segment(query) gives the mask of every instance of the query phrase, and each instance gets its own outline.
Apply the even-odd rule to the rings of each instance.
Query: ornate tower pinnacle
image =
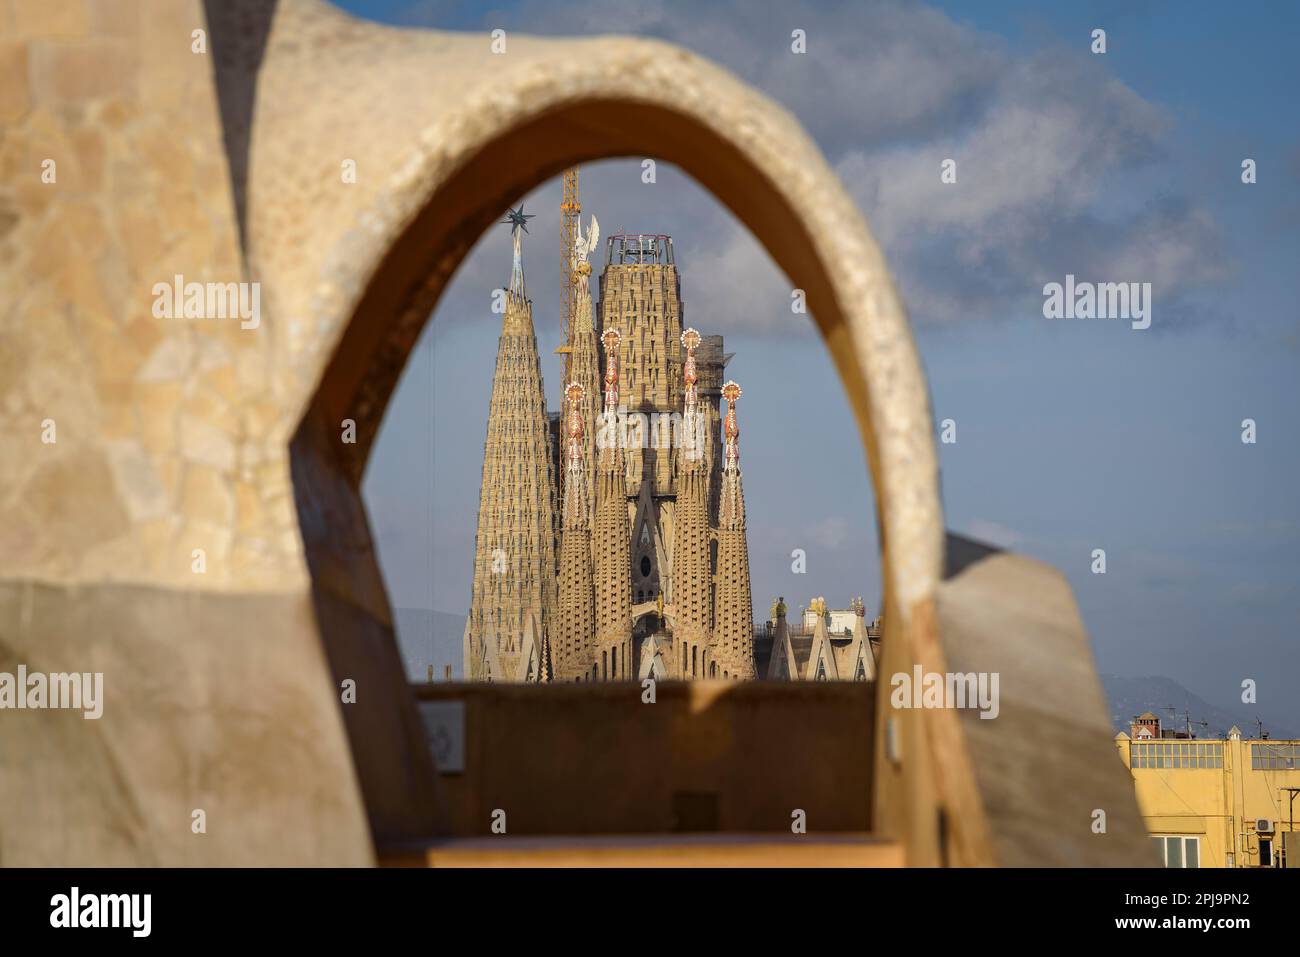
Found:
[[[681,650],[675,650],[675,662],[682,672],[681,677],[722,677],[720,666],[710,655],[713,609],[709,519],[710,471],[705,467],[702,420],[698,405],[698,379],[695,356],[701,337],[697,330],[689,328],[682,333],[681,342],[686,351],[683,367],[684,406],[679,453],[671,586],[675,611],[674,642]],[[703,661],[702,671],[697,668],[696,661]]]
[[[618,378],[618,359],[621,336],[617,328],[606,328],[601,338],[606,352],[606,371],[604,379],[605,387],[605,403],[604,412],[607,417],[616,414],[619,399]]]
[[[738,428],[735,405],[742,392],[734,380],[723,385],[722,394],[728,406],[724,424],[725,447],[719,513],[717,566],[715,586],[715,630],[710,653],[725,677],[752,679],[755,675],[753,656],[752,609],[742,477],[739,467]]]
[[[593,215],[590,228],[584,238],[577,222],[568,253],[571,257],[570,270],[573,315],[568,325],[567,351],[565,358],[567,381],[583,388],[579,412],[586,427],[584,437],[584,458],[585,484],[589,511],[594,507],[595,471],[597,461],[596,442],[602,402],[599,345],[594,328],[592,302],[589,286],[591,268],[586,259],[599,239],[599,224]],[[567,475],[567,467],[560,475],[562,487]]]
[[[585,388],[577,382],[570,382],[565,389],[565,397],[568,404],[568,414],[565,431],[567,441],[566,454],[566,493],[563,513],[566,525],[568,521],[571,500],[574,494],[584,495],[584,500],[573,508],[585,507],[584,438],[585,431],[582,410],[582,405],[586,392]],[[570,490],[576,486],[576,492]]]
[[[521,234],[527,232],[527,220],[533,218],[533,214],[524,214],[522,203],[519,209],[510,209],[507,218],[503,223],[511,226],[512,233],[513,255],[512,273],[509,289],[510,297],[522,300],[526,298],[526,294],[522,261]]]
[[[681,335],[681,342],[686,351],[686,358],[683,369],[684,395],[684,409],[687,414],[695,414],[698,403],[698,377],[695,356],[695,352],[701,341],[700,333],[692,327],[686,329]]]
[[[683,367],[683,411],[680,450],[683,468],[703,467],[708,443],[708,431],[704,415],[699,408],[699,378],[695,353],[702,341],[700,333],[695,328],[688,328],[681,334],[681,342],[685,352]]]
[[[565,428],[566,442],[566,473],[559,564],[559,589],[555,648],[555,677],[557,681],[592,680],[595,676],[591,668],[596,657],[594,572],[591,542],[591,518],[584,453],[585,449],[583,403],[586,391],[580,383],[572,382],[564,389],[568,410]]]
[[[734,380],[730,380],[722,387],[722,395],[728,404],[728,409],[724,422],[724,471],[733,472],[738,470],[738,441],[739,431],[735,406],[738,399],[742,394],[742,390]]]

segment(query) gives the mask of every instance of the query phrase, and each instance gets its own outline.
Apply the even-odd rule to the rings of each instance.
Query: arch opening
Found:
[[[543,110],[485,143],[442,182],[432,185],[422,206],[375,267],[328,362],[291,444],[294,486],[320,632],[335,678],[361,676],[378,697],[398,707],[345,710],[345,723],[377,843],[436,832],[436,782],[395,640],[391,609],[375,556],[373,538],[358,489],[382,416],[410,352],[456,270],[479,238],[511,201],[573,165],[619,156],[652,157],[677,165],[733,213],[769,253],[776,265],[802,289],[856,418],[874,488],[886,622],[893,616],[894,573],[877,438],[872,429],[869,387],[826,254],[808,227],[808,218],[748,155],[695,116],[648,102],[597,97]],[[937,490],[919,488],[920,514],[938,523]],[[333,424],[349,417],[356,421],[356,444],[339,445]]]

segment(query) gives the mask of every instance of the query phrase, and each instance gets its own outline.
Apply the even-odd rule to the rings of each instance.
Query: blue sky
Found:
[[[936,420],[956,419],[958,442],[939,446],[947,526],[1044,559],[1069,576],[1103,672],[1168,675],[1216,704],[1233,705],[1244,677],[1259,682],[1259,713],[1300,719],[1293,693],[1300,670],[1300,441],[1300,312],[1300,132],[1295,121],[1300,4],[1141,3],[643,3],[469,5],[354,1],[339,6],[387,22],[467,30],[575,34],[631,32],[677,41],[729,67],[791,109],[815,138],[867,215],[901,286],[930,383]],[[663,166],[653,188],[639,183],[639,159],[608,161],[582,169],[582,201],[610,233],[617,225],[675,235],[689,323],[726,335],[732,374],[747,387],[740,411],[756,607],[780,592],[796,607],[821,593],[837,608],[855,594],[880,602],[877,548],[863,455],[828,356],[810,324],[789,314],[789,283],[731,215],[681,173]],[[509,238],[503,226],[479,241],[427,328],[394,399],[364,484],[394,604],[465,613],[482,444],[499,319],[488,308],[490,290],[508,280]],[[1095,281],[1151,281],[1154,301],[1152,329],[1137,333],[1121,322],[1045,321],[1041,287],[1069,273]],[[558,344],[558,183],[550,182],[527,199],[536,219],[524,254],[543,352]],[[939,184],[938,165],[944,157],[958,160],[958,184]],[[546,358],[543,369],[554,409],[559,365]],[[808,551],[808,574],[790,574],[790,550]],[[1091,549],[1107,549],[1107,575],[1090,574]],[[807,30],[808,53],[789,53],[789,32]],[[1240,183],[1242,158],[1257,160],[1258,184]],[[1107,30],[1107,54],[1089,53],[1091,30]],[[1240,421],[1257,420],[1259,442],[1242,445]]]

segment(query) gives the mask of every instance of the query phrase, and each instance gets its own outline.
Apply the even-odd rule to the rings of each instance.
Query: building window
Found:
[[[1259,841],[1259,854],[1260,866],[1265,867],[1273,867],[1272,840],[1261,838]]]
[[[1178,769],[1223,768],[1223,742],[1171,741],[1136,742],[1131,745],[1131,768],[1136,769]]]
[[[1155,843],[1164,866],[1170,868],[1199,868],[1199,838],[1190,836],[1156,836],[1152,838]]]
[[[1275,744],[1268,742],[1256,742],[1251,745],[1251,770],[1294,770],[1300,767],[1300,744]]]

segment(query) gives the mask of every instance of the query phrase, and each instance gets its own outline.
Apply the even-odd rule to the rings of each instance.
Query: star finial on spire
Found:
[[[511,281],[509,289],[511,295],[520,299],[526,299],[522,262],[521,235],[528,231],[526,224],[528,219],[534,218],[532,214],[524,214],[522,202],[518,209],[509,209],[507,219],[502,223],[512,225],[512,234],[513,256]]]
[[[528,219],[534,218],[534,214],[525,214],[522,202],[518,209],[508,208],[507,219],[502,223],[512,225],[512,231],[522,229],[526,234],[528,231],[526,223]]]

